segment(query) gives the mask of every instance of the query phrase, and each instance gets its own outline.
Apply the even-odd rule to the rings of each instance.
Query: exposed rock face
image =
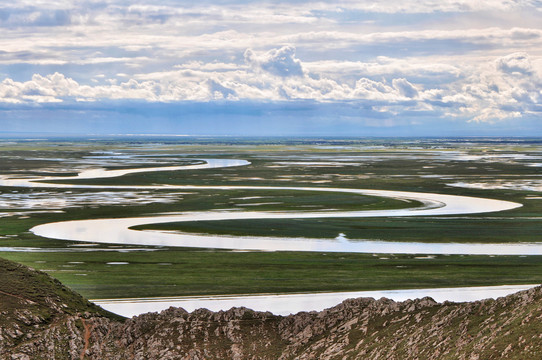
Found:
[[[15,349],[27,349],[26,344],[34,342],[42,343],[46,346],[52,346],[57,343],[52,339],[46,342],[40,340],[51,328],[60,324],[66,332],[71,329],[67,320],[69,316],[80,316],[76,314],[84,314],[89,317],[103,316],[119,322],[121,318],[105,311],[64,286],[59,282],[45,274],[0,258],[0,359],[10,358],[6,355],[14,352],[13,359],[29,359],[28,354],[35,354],[35,349],[20,351]],[[79,330],[69,333],[69,340],[64,346],[62,352],[67,354],[79,341]],[[43,357],[51,358],[46,351],[51,350],[43,348]],[[40,357],[29,357],[33,359]]]
[[[538,287],[499,299],[457,304],[453,303],[436,303],[431,298],[401,302],[384,299],[377,300],[366,298],[348,300],[333,308],[320,312],[301,313],[285,317],[239,308],[214,313],[203,309],[189,313],[179,308],[171,308],[160,313],[149,313],[122,322],[107,315],[93,312],[74,314],[58,309],[53,321],[38,317],[24,309],[10,312],[10,322],[3,321],[0,330],[0,358],[5,359],[252,359],[542,359],[542,288]]]

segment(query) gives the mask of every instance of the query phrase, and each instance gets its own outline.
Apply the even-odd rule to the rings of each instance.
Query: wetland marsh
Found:
[[[44,270],[89,298],[117,298],[379,290],[523,284],[542,283],[542,259],[539,255],[542,203],[540,198],[542,142],[536,139],[170,139],[126,139],[31,141],[12,140],[0,142],[0,256]],[[79,224],[88,219],[93,230],[101,230],[97,238],[75,239],[54,234],[56,224]],[[105,219],[124,221],[142,241],[128,241],[123,234],[100,225]],[[297,241],[332,244],[324,248],[277,247],[278,242],[290,246]],[[467,211],[473,200],[490,201],[484,211]],[[144,242],[156,234],[187,241]],[[400,250],[405,243],[433,244],[429,250],[416,247],[409,251]],[[231,245],[242,240],[247,244],[270,243],[270,247]],[[130,223],[130,218],[145,218],[145,223]],[[521,246],[522,252],[500,251]],[[40,232],[45,227],[54,232]]]

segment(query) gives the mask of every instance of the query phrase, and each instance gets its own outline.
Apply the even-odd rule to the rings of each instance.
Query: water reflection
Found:
[[[225,236],[158,231],[137,231],[129,228],[139,225],[176,222],[228,220],[267,219],[357,218],[372,217],[448,215],[467,214],[481,212],[499,211],[516,208],[522,204],[497,200],[437,194],[354,189],[283,187],[221,186],[186,187],[182,188],[215,189],[248,189],[301,190],[335,192],[413,199],[423,202],[426,206],[419,208],[366,211],[304,212],[211,211],[159,216],[114,219],[98,219],[60,222],[39,225],[31,229],[34,234],[50,238],[76,241],[159,246],[198,247],[242,250],[285,251],[351,252],[370,253],[448,254],[530,255],[535,254],[542,254],[542,244],[536,243],[487,244],[473,243],[428,243],[373,241],[350,241],[346,239],[327,239]]]
[[[489,298],[495,298],[500,297],[531,288],[538,285],[506,285],[500,286],[450,288],[368,291],[352,292],[322,293],[303,294],[271,295],[223,296],[171,298],[150,298],[128,299],[94,300],[95,303],[112,312],[128,317],[150,312],[163,311],[171,306],[181,307],[190,312],[200,308],[206,308],[212,311],[228,310],[233,307],[246,307],[258,311],[269,311],[277,315],[285,315],[294,314],[303,311],[319,311],[336,305],[349,298],[370,297],[377,299],[384,297],[397,301],[420,298],[428,296],[439,302],[448,301],[458,302],[473,301]]]
[[[30,230],[37,235],[51,238],[76,241],[144,245],[220,248],[241,250],[288,251],[376,252],[385,253],[474,254],[532,254],[541,252],[541,244],[453,244],[403,243],[376,241],[354,241],[329,239],[240,237],[217,236],[151,231],[142,232],[128,229],[133,226],[157,223],[196,221],[266,219],[284,219],[347,218],[452,215],[491,212],[508,210],[523,206],[518,203],[492,199],[430,193],[359,189],[310,187],[236,186],[159,185],[143,186],[129,186],[49,184],[42,182],[60,178],[65,179],[105,177],[113,177],[140,172],[216,168],[249,165],[246,160],[218,159],[205,159],[205,163],[201,164],[171,167],[112,170],[97,169],[85,172],[73,177],[60,177],[33,179],[3,179],[0,184],[14,186],[105,188],[112,189],[121,188],[187,190],[239,190],[256,191],[260,190],[330,192],[418,201],[424,205],[405,209],[362,211],[276,212],[222,211],[196,212],[176,215],[115,219],[100,219],[60,222],[40,225]]]

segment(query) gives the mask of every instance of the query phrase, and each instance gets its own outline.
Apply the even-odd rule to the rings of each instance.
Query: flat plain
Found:
[[[422,192],[490,198],[521,203],[522,207],[507,211],[453,216],[293,219],[267,219],[183,222],[139,226],[138,230],[156,230],[212,235],[327,239],[331,241],[373,241],[447,243],[484,243],[488,245],[541,242],[542,215],[542,139],[321,139],[141,138],[124,137],[106,139],[6,140],[0,141],[0,173],[2,179],[73,176],[84,170],[149,168],[149,172],[142,172],[111,178],[58,180],[57,183],[99,186],[92,188],[0,186],[0,256],[45,271],[88,298],[102,298],[371,290],[542,283],[542,257],[535,255],[508,256],[400,254],[392,245],[387,253],[365,253],[219,250],[206,248],[74,242],[39,237],[29,231],[33,226],[57,221],[146,216],[157,214],[220,211],[312,212],[402,209],[422,206],[418,201],[317,191],[219,189],[137,189],[132,186],[170,185],[327,187]],[[153,172],[152,167],[177,166],[203,163],[207,159],[227,159],[248,160],[249,165],[224,168]]]

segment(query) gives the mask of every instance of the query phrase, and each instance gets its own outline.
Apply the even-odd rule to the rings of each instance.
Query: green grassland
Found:
[[[542,227],[542,219],[532,218],[504,218],[479,216],[459,218],[452,217],[386,218],[303,219],[290,219],[278,220],[270,219],[206,221],[142,225],[133,228],[139,230],[151,229],[158,230],[179,231],[187,233],[251,236],[326,238],[331,239],[342,233],[352,241],[359,239],[410,242],[430,242],[499,243],[532,242],[540,241],[540,236],[536,231]]]
[[[407,255],[291,252],[242,252],[195,249],[178,249],[166,248],[153,251],[136,251],[122,252],[120,248],[112,249],[118,251],[30,253],[0,253],[0,256],[43,270],[88,298],[140,297],[227,294],[344,291],[372,290],[383,289],[497,285],[502,284],[535,284],[541,282],[542,266],[542,257],[536,256],[523,257],[515,256],[492,257],[486,256],[450,256],[440,255],[430,259],[426,256]],[[128,264],[107,264],[124,262]]]
[[[0,175],[74,175],[79,167],[96,166],[112,169],[180,165],[197,162],[203,158],[247,159],[252,165],[232,168],[140,173],[116,178],[68,181],[72,183],[99,185],[227,185],[333,187],[432,192],[492,198],[520,202],[524,207],[504,212],[463,216],[346,219],[234,220],[147,225],[137,228],[174,230],[198,233],[240,235],[334,238],[342,232],[350,239],[372,239],[393,241],[448,242],[539,242],[542,225],[542,202],[540,198],[540,167],[532,167],[542,155],[542,143],[538,140],[504,140],[499,142],[482,139],[374,139],[370,140],[326,139],[315,140],[297,139],[199,139],[153,140],[142,141],[109,140],[105,141],[0,142]],[[140,216],[158,213],[237,209],[256,211],[380,210],[420,206],[418,202],[336,193],[260,190],[149,190],[144,195],[153,198],[168,198],[167,202],[132,203],[128,201],[76,203],[87,196],[110,190],[112,196],[128,191],[140,194],[137,190],[77,189],[49,189],[0,187],[0,256],[46,271],[85,296],[95,298],[320,291],[338,291],[479,285],[542,283],[542,256],[438,256],[431,258],[416,255],[277,252],[242,252],[207,249],[97,244],[87,244],[41,238],[27,231],[33,226],[48,222],[83,219]],[[70,196],[76,199],[56,208],[38,202],[42,198],[63,199]],[[496,184],[483,189],[449,186],[456,182]],[[498,187],[503,183],[520,185]]]

